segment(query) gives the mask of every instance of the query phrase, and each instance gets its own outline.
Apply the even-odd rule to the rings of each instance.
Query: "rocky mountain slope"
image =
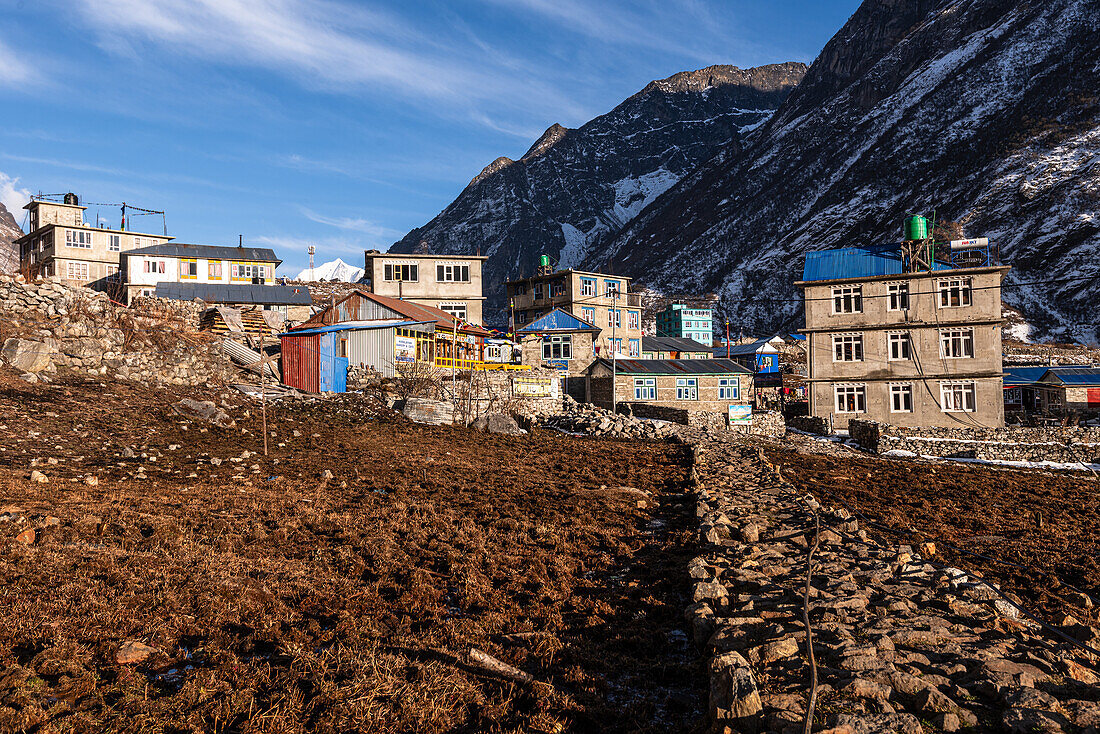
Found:
[[[746,139],[730,146],[662,195],[612,241],[589,251],[579,264],[588,267],[606,264],[659,291],[718,292],[727,315],[760,332],[800,325],[799,293],[791,284],[799,278],[806,250],[898,241],[903,215],[920,211],[963,223],[967,236],[990,236],[1013,269],[1003,298],[1035,327],[1034,336],[1062,336],[1087,341],[1100,339],[1100,94],[1100,5],[1087,0],[866,0],[825,48],[777,113]]]
[[[499,157],[476,176],[454,202],[428,224],[413,231],[392,247],[391,252],[409,252],[425,243],[429,252],[489,255],[485,269],[487,297],[499,304],[503,298],[502,282],[509,277],[533,273],[539,254],[548,254],[566,268],[599,259],[605,243],[660,194],[720,150],[738,150],[742,136],[765,121],[801,79],[807,67],[798,63],[786,63],[743,70],[733,66],[714,66],[652,82],[611,111],[574,130],[553,124],[519,161]]]
[[[18,248],[12,242],[24,234],[13,215],[4,205],[0,202],[0,273],[14,273],[18,270],[19,260]]]

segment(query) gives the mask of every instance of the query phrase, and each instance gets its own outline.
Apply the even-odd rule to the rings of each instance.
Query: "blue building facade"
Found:
[[[673,337],[693,340],[709,347],[713,342],[713,310],[708,308],[699,308],[677,303],[667,305],[665,309],[657,313],[656,318],[657,337]]]

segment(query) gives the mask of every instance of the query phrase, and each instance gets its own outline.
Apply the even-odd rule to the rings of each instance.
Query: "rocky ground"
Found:
[[[90,380],[27,385],[16,373],[0,373],[0,731],[696,731],[701,729],[706,677],[697,657],[689,651],[682,616],[690,586],[681,570],[695,550],[686,458],[680,444],[582,439],[542,430],[521,436],[498,436],[463,428],[415,426],[357,396],[273,405],[267,414],[271,456],[263,456],[261,414],[240,395]],[[208,421],[176,412],[182,398],[211,402]]]
[[[738,440],[717,440],[712,436],[697,443],[694,475],[699,485],[700,536],[706,551],[689,564],[695,603],[688,612],[695,639],[709,657],[711,677],[710,712],[719,730],[799,732],[807,714],[811,675],[817,675],[814,727],[840,734],[886,731],[912,733],[969,729],[1020,732],[1096,731],[1100,724],[1100,690],[1094,651],[1100,648],[1100,632],[1085,621],[1061,617],[1056,631],[1041,628],[996,582],[941,562],[934,545],[915,546],[876,538],[847,510],[825,507],[783,477],[799,475],[798,465],[772,465],[761,450]],[[806,634],[808,621],[816,664],[810,666]],[[806,577],[812,562],[813,576],[808,588]]]

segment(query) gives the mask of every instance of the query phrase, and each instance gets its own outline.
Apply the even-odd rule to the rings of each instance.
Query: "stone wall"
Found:
[[[828,421],[822,417],[812,416],[794,416],[786,419],[786,424],[792,428],[809,433],[825,436],[830,433]]]
[[[904,451],[939,457],[1038,462],[1047,461],[1062,463],[1100,463],[1100,428],[1064,427],[1034,428],[989,428],[969,427],[947,428],[942,427],[906,428],[865,420],[853,420],[849,422],[850,437],[865,450],[879,454],[891,451]]]
[[[931,542],[916,548],[875,539],[844,509],[826,508],[791,485],[757,448],[729,431],[690,437],[701,553],[686,566],[693,587],[686,614],[695,643],[707,661],[710,675],[709,713],[714,732],[802,732],[808,697],[804,608],[808,547],[818,540],[807,603],[818,672],[817,727],[835,734],[954,732],[959,731],[1058,732],[1094,731],[1100,716],[1093,656],[1030,624],[994,583],[941,562]],[[1066,616],[1063,629],[1066,635],[1094,646],[1100,642],[1100,630]]]
[[[0,325],[3,346],[0,351],[4,364],[23,373],[26,381],[50,380],[58,373],[109,376],[125,380],[166,384],[200,384],[226,381],[237,374],[218,347],[218,339],[194,330],[203,307],[194,303],[143,298],[129,308],[111,302],[106,294],[52,280],[26,282],[20,277],[0,276],[0,312],[7,316]]]

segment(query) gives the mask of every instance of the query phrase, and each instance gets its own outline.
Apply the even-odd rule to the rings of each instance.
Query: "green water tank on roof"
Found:
[[[546,255],[540,255],[539,261],[540,267],[548,267],[550,263],[550,258]]]
[[[920,215],[914,215],[906,218],[903,228],[903,239],[908,240],[921,240],[928,238],[928,220],[924,217]]]

